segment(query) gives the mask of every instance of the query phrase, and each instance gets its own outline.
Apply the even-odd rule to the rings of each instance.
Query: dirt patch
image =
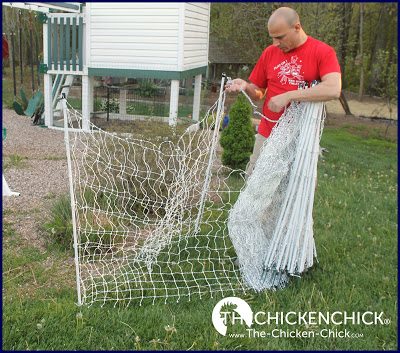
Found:
[[[397,142],[398,126],[397,120],[390,120],[379,118],[368,118],[356,116],[351,116],[340,114],[328,113],[325,122],[325,127],[340,128],[344,128],[351,133],[366,138],[377,138]]]
[[[364,96],[361,101],[356,94],[349,92],[343,92],[346,98],[351,112],[354,116],[370,118],[390,119],[397,120],[398,118],[397,116],[398,112],[397,108],[397,104],[393,104],[389,105],[385,99],[378,97]],[[338,99],[332,101],[328,101],[326,105],[328,113],[335,114],[344,114],[344,110]]]

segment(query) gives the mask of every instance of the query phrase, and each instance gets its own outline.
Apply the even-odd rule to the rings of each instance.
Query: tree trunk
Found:
[[[343,92],[343,90],[340,95],[339,100],[344,110],[346,115],[353,115],[350,110],[350,108],[348,104],[347,100]]]
[[[38,88],[40,88],[40,70],[39,72],[40,64],[40,48],[38,36],[35,32],[35,63],[37,66],[36,73],[37,71],[37,76]]]
[[[376,31],[375,42],[373,43],[372,56],[371,54],[370,69],[371,75],[368,84],[368,91],[374,94],[378,94],[377,83],[380,82],[381,73],[378,67],[374,65],[377,59],[378,52],[386,48],[388,29],[388,17],[390,3],[384,3],[381,5],[378,22],[375,31]]]
[[[352,28],[354,28],[354,32],[351,39],[351,45],[349,48],[349,55],[352,59],[356,58],[357,54],[359,50],[359,41],[360,33],[359,35],[360,26],[359,28],[360,16],[360,12],[359,10],[354,12],[356,13],[354,20],[351,24]],[[359,5],[356,4],[354,5],[355,11]],[[351,17],[350,22],[352,19]]]
[[[359,28],[359,32],[360,38],[359,36],[360,48],[360,74],[359,95],[359,99],[361,100],[363,96],[364,88],[364,74],[363,55],[364,55],[363,50],[363,26],[364,8],[364,4],[360,2],[360,17]]]
[[[11,32],[11,41],[10,52],[12,64],[13,83],[13,90],[14,96],[15,98],[17,93],[16,84],[16,72],[15,65],[16,67],[15,60],[15,42],[14,37],[15,39],[15,33],[13,32]]]
[[[347,50],[349,37],[350,29],[352,14],[352,3],[340,3],[339,6],[341,7],[342,27],[343,30],[340,33],[340,43],[339,47],[340,49],[339,62],[341,67],[342,79],[342,87],[346,87],[345,76],[345,70]]]
[[[21,11],[19,11],[18,14],[18,30],[19,38],[18,42],[19,44],[19,57],[20,75],[20,83],[23,84],[23,77],[24,79],[23,72],[24,68],[23,59],[23,53],[22,36],[22,32],[21,15]]]

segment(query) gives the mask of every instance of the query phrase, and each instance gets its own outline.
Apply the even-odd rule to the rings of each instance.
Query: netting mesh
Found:
[[[238,255],[244,280],[251,287],[259,291],[273,287],[282,288],[288,283],[288,275],[299,275],[313,265],[313,260],[316,255],[312,224],[312,213],[317,174],[317,164],[319,152],[319,143],[325,116],[323,103],[298,103],[294,102],[281,118],[278,126],[265,142],[253,171],[232,210],[228,221],[229,233]]]
[[[309,170],[307,166],[296,162],[302,156],[310,154],[310,149],[319,146],[321,111],[315,104],[291,104],[265,145],[251,177],[246,181],[244,171],[235,171],[222,165],[217,154],[218,134],[225,94],[222,94],[195,129],[189,128],[181,136],[175,135],[164,141],[122,136],[104,131],[91,124],[89,133],[78,129],[66,129],[66,144],[70,162],[71,200],[75,220],[76,262],[80,302],[89,305],[96,302],[119,301],[129,302],[173,298],[178,301],[183,297],[202,296],[208,294],[234,295],[238,291],[282,288],[287,283],[287,275],[301,272],[313,264],[314,247],[311,216],[313,196],[313,182],[306,181],[316,174],[316,159],[302,158],[315,166]],[[64,112],[69,126],[82,127],[82,115],[66,103]],[[292,205],[300,203],[291,190],[300,189],[301,205],[308,204],[305,221]],[[286,262],[276,262],[282,250],[285,259],[292,257],[289,267]],[[309,134],[306,139],[314,143],[302,145],[301,134]],[[298,178],[308,185],[308,189],[301,189]],[[306,224],[298,234],[296,226],[302,222]],[[298,259],[305,254],[306,258],[303,268]],[[305,176],[297,174],[300,169],[308,169]],[[233,263],[237,255],[239,259],[239,268]],[[316,127],[308,127],[311,120]],[[298,246],[285,246],[294,243]]]

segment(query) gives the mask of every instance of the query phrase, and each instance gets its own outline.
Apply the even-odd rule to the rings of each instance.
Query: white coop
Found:
[[[194,79],[192,120],[199,119],[202,74],[206,74],[208,62],[210,3],[163,3],[87,2],[78,13],[47,13],[44,22],[45,119],[45,125],[53,127],[53,118],[60,106],[57,99],[61,92],[67,94],[75,76],[81,76],[82,90],[82,99],[83,129],[88,129],[91,114],[94,108],[93,89],[95,77],[113,77],[143,79],[155,79],[168,80],[169,113],[167,118],[170,125],[176,125],[179,99],[179,81],[187,78]]]

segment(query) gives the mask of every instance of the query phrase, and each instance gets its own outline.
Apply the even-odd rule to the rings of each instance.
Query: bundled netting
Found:
[[[221,165],[217,150],[225,93],[218,99],[195,129],[189,128],[162,141],[156,139],[122,135],[104,131],[90,123],[90,131],[82,131],[82,115],[64,102],[65,125],[77,129],[65,129],[74,229],[75,255],[79,304],[138,301],[139,305],[148,300],[154,303],[157,298],[176,300],[215,294],[232,295],[250,288],[257,290],[281,288],[287,283],[287,274],[300,273],[311,265],[315,254],[311,217],[317,158],[313,150],[319,146],[322,112],[317,104],[293,104],[288,108],[264,146],[251,177],[245,183],[245,173]],[[239,257],[239,268],[233,262]]]
[[[316,252],[313,234],[313,221],[312,214],[317,175],[317,166],[319,151],[319,145],[325,114],[323,103],[301,103],[293,102],[280,119],[279,124],[265,142],[251,176],[230,213],[228,224],[229,233],[238,255],[242,275],[247,285],[259,291],[274,288],[283,288],[288,282],[288,275],[297,276],[312,266]]]

